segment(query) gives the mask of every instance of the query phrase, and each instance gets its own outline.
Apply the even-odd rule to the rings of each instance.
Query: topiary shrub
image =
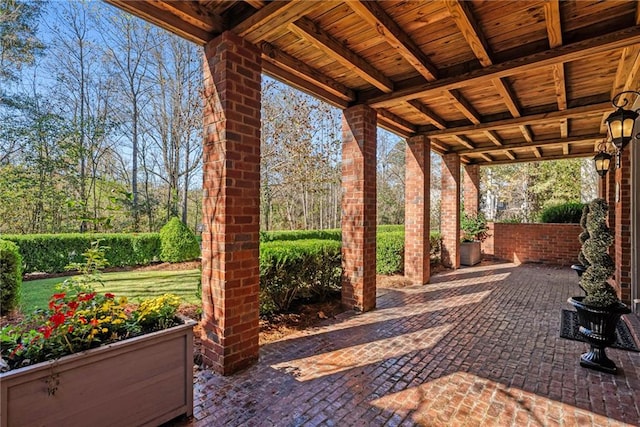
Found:
[[[200,247],[194,234],[179,218],[173,217],[170,221],[165,224],[160,231],[160,240],[161,244],[160,259],[165,262],[179,262],[188,261],[196,259],[200,256]]]
[[[17,307],[19,300],[20,291],[22,280],[22,258],[16,245],[10,241],[0,240],[0,314],[3,315],[11,311]]]
[[[583,209],[582,214],[580,221],[580,226],[582,230],[581,234],[579,236],[579,240],[582,246],[588,240],[590,236],[587,227],[587,219],[589,212],[589,205],[585,204]],[[584,253],[582,247],[581,248],[578,255],[578,259],[581,265],[586,268],[589,266],[589,262],[586,258]]]
[[[581,219],[583,209],[585,205],[583,203],[575,202],[569,202],[567,203],[559,204],[550,206],[543,210],[540,215],[540,222],[545,223],[579,223]]]
[[[582,251],[589,264],[588,268],[581,276],[580,283],[587,295],[584,299],[584,304],[596,307],[607,307],[618,302],[616,290],[607,282],[615,270],[614,262],[608,253],[608,249],[614,238],[606,223],[608,208],[607,202],[600,198],[589,203],[589,210],[586,221],[586,226],[589,236],[582,246]]]

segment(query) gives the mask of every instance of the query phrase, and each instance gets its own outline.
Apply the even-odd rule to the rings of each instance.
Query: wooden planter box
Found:
[[[182,325],[68,356],[0,374],[0,426],[57,426],[158,425],[182,414],[191,415],[193,410],[193,321],[188,320]]]
[[[481,242],[478,241],[474,242],[460,242],[460,264],[467,266],[472,266],[478,264],[481,260]]]

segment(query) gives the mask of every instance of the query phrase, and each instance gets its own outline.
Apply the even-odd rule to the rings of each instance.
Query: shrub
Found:
[[[12,310],[17,307],[19,301],[20,289],[22,281],[22,258],[16,245],[10,241],[0,240],[0,314],[4,314]]]
[[[570,202],[566,203],[549,206],[540,213],[540,222],[545,223],[580,223],[583,209],[585,205],[583,203],[575,202]]]
[[[390,232],[378,233],[376,241],[377,245],[376,256],[376,274],[401,274],[404,270],[404,241],[405,235],[404,231],[396,231]]]
[[[460,221],[460,228],[462,233],[461,242],[469,242],[478,241],[483,242],[489,235],[487,234],[488,228],[485,216],[480,212],[475,216],[469,215],[463,212]]]
[[[166,262],[180,262],[194,260],[200,256],[200,247],[194,234],[179,218],[173,217],[168,223],[164,225],[160,231],[160,240],[161,244],[160,259]]]
[[[24,273],[38,272],[55,273],[64,272],[66,265],[83,262],[82,254],[91,247],[91,242],[99,240],[105,249],[105,256],[110,266],[120,267],[125,266],[144,265],[159,259],[160,251],[160,238],[158,233],[145,233],[135,234],[117,233],[109,234],[105,233],[91,234],[68,233],[64,234],[3,235],[3,239],[11,241],[18,245],[23,262]]]
[[[341,241],[342,238],[341,229],[328,229],[326,230],[294,230],[272,231],[264,231],[260,232],[260,241],[263,242],[282,241],[305,240],[315,239],[316,240],[330,240]]]
[[[340,242],[329,240],[299,240],[295,241],[286,241],[268,242],[260,244],[260,314],[269,314],[274,312],[287,310],[296,298],[305,298],[314,297],[322,299],[331,292],[340,290],[341,282],[341,247]]]

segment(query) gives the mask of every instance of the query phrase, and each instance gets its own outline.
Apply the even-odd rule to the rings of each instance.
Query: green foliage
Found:
[[[545,223],[579,223],[582,215],[583,210],[585,205],[583,203],[575,202],[566,202],[568,203],[557,204],[549,206],[542,211],[540,215],[540,222]]]
[[[158,233],[123,234],[73,234],[3,235],[3,239],[12,241],[18,245],[23,259],[24,273],[38,272],[57,273],[65,271],[67,265],[84,262],[83,254],[90,248],[93,241],[100,241],[105,248],[105,258],[109,265],[118,267],[125,266],[144,265],[158,259],[160,254],[160,237]]]
[[[580,220],[580,224],[582,231],[579,236],[579,240],[582,246],[588,240],[590,236],[589,232],[587,228],[587,220],[589,212],[589,205],[585,204],[583,208]],[[581,265],[585,267],[589,267],[589,262],[586,258],[581,246],[580,251],[578,255],[578,259]]]
[[[315,297],[321,299],[331,292],[340,290],[341,284],[341,243],[333,240],[304,240],[288,241],[265,242],[260,245],[260,314],[269,314],[274,312],[287,310],[295,298],[304,298]]]
[[[606,223],[608,204],[604,199],[596,199],[589,204],[589,210],[586,220],[586,227],[590,237],[582,245],[582,251],[589,265],[581,277],[580,282],[587,295],[584,300],[585,304],[597,307],[606,307],[616,303],[618,299],[615,289],[607,282],[615,270],[614,262],[608,253],[608,248],[613,242],[614,238]]]
[[[341,229],[327,229],[325,230],[299,230],[267,231],[260,232],[260,242],[284,241],[305,240],[315,239],[324,240],[330,240],[341,241],[342,238]]]
[[[404,270],[404,257],[405,235],[404,231],[395,231],[391,232],[378,233],[376,241],[377,245],[376,254],[376,273],[381,274],[401,274]]]
[[[160,231],[161,248],[160,259],[166,262],[179,262],[188,261],[196,259],[200,256],[200,247],[194,234],[178,217],[173,217]]]
[[[0,240],[0,314],[5,314],[14,309],[18,305],[22,280],[22,258],[16,245],[10,241]]]
[[[483,213],[479,212],[475,217],[463,212],[461,217],[460,224],[462,234],[461,241],[463,242],[484,241],[488,236],[487,232],[488,228],[486,219]]]

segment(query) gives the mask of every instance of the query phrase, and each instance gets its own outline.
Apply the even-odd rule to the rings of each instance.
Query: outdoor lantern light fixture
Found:
[[[609,170],[612,156],[606,150],[606,141],[602,141],[598,146],[599,152],[595,155],[593,159],[595,163],[595,168],[598,173],[603,179]]]
[[[619,103],[620,97],[625,94],[629,94],[640,95],[639,91],[624,91],[616,94],[612,101],[612,105],[618,109],[607,117],[606,121],[611,139],[612,143],[616,146],[619,155],[627,144],[634,138],[633,132],[635,121],[639,115],[638,111],[623,109],[630,102],[625,97],[621,103]],[[635,135],[636,139],[640,135]]]

